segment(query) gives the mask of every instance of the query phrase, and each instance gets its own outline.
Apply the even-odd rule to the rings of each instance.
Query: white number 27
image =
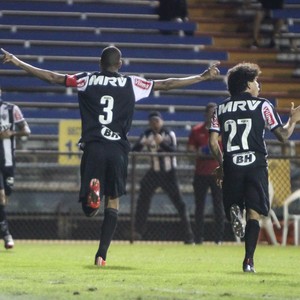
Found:
[[[248,142],[248,138],[252,125],[252,119],[238,119],[237,121],[233,120],[227,120],[224,125],[225,132],[229,132],[229,135],[227,143],[227,151],[229,152],[239,150],[242,148],[244,150],[248,150],[249,148]],[[241,140],[241,145],[234,145],[233,142],[235,135],[236,137],[238,126],[243,126],[245,127],[242,133]]]

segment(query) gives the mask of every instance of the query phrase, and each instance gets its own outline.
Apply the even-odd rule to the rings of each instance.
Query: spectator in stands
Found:
[[[104,219],[102,224],[99,248],[95,256],[94,264],[100,267],[105,266],[107,253],[110,244],[117,224],[120,196],[126,193],[126,184],[128,157],[130,146],[126,136],[131,126],[134,111],[135,103],[141,99],[149,96],[153,90],[166,90],[180,88],[206,80],[215,78],[219,74],[218,63],[214,64],[201,74],[182,78],[171,78],[160,80],[148,80],[135,76],[123,76],[118,72],[122,65],[122,58],[121,51],[113,46],[103,49],[100,59],[101,72],[85,72],[69,75],[38,68],[26,63],[7,51],[1,48],[4,63],[11,63],[40,79],[52,83],[77,88],[82,125],[81,144],[83,151],[81,163],[81,185],[79,197],[84,213],[89,217],[93,216],[99,211],[100,200],[105,195],[105,202]]]
[[[159,20],[162,21],[169,21],[182,22],[186,22],[189,20],[188,17],[188,13],[187,4],[186,0],[160,0],[159,3],[158,10]],[[166,30],[165,30],[160,31],[164,34],[172,34],[173,32]],[[193,32],[185,32],[186,35],[193,35]],[[179,34],[185,35],[184,34],[184,32],[179,32]],[[177,34],[178,32],[174,32],[175,33]]]
[[[194,240],[188,212],[184,201],[180,192],[176,171],[177,164],[176,157],[171,155],[171,153],[176,151],[177,145],[176,136],[174,132],[169,130],[164,126],[164,122],[161,114],[157,111],[153,111],[148,115],[149,127],[141,135],[139,139],[132,148],[132,151],[142,151],[145,147],[149,152],[154,153],[169,152],[170,154],[166,156],[151,156],[151,166],[142,179],[140,183],[140,194],[137,200],[137,206],[135,218],[135,229],[137,238],[141,238],[146,230],[146,224],[152,197],[158,187],[161,187],[163,191],[167,194],[178,212],[181,220],[184,231],[184,243],[189,244],[193,244]]]
[[[8,198],[11,194],[14,183],[15,155],[14,153],[16,141],[15,137],[30,136],[30,129],[18,106],[8,102],[4,102],[1,97],[1,87],[0,89],[0,160],[0,228],[2,236],[4,240],[4,245],[6,249],[14,248],[14,241],[10,232],[9,229],[5,208],[8,203]]]
[[[293,132],[296,125],[300,120],[300,106],[294,109],[294,102],[291,106],[289,120],[283,125],[280,117],[271,103],[266,99],[258,97],[260,89],[258,78],[261,72],[258,65],[251,63],[239,63],[227,72],[227,84],[230,95],[224,102],[218,105],[211,122],[209,142],[210,148],[219,165],[216,170],[217,180],[220,185],[222,184],[224,209],[227,217],[231,224],[235,235],[240,238],[245,237],[245,255],[242,266],[243,272],[255,272],[253,259],[260,230],[259,220],[262,216],[268,216],[270,206],[269,201],[267,155],[267,151],[264,137],[266,128],[272,131],[279,141],[286,142]],[[246,228],[242,217],[242,212],[246,209]],[[219,134],[222,139],[222,151],[219,145]]]
[[[210,187],[213,202],[215,221],[215,235],[214,240],[216,244],[220,244],[223,240],[224,228],[224,218],[222,196],[222,192],[220,188],[217,184],[213,172],[218,165],[215,159],[211,158],[208,142],[209,136],[209,129],[211,118],[216,107],[216,103],[211,102],[207,104],[205,111],[205,121],[200,123],[193,127],[189,136],[187,147],[188,151],[191,151],[197,153],[196,164],[193,183],[195,202],[195,244],[202,244],[204,237],[204,216],[205,204],[208,190]]]
[[[174,21],[183,22],[188,21],[188,12],[186,0],[160,0],[158,8],[159,20],[164,21]]]
[[[271,20],[273,28],[270,38],[270,41],[268,47],[271,48],[275,48],[276,46],[275,39],[278,34],[279,34],[281,29],[283,25],[283,19],[273,18],[272,11],[275,9],[282,9],[283,7],[283,0],[257,0],[261,3],[261,8],[257,11],[254,19],[253,30],[253,41],[251,47],[254,48],[260,47],[260,45],[259,40],[261,24],[265,21]]]

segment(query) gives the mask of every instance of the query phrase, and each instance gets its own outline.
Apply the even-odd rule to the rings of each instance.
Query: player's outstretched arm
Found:
[[[154,80],[154,90],[168,90],[188,86],[202,81],[211,79],[215,79],[220,73],[219,69],[217,67],[220,63],[221,62],[217,62],[213,64],[202,73],[201,74],[187,77],[175,78],[169,78],[162,80]]]
[[[38,68],[26,63],[7,51],[2,48],[1,49],[2,53],[4,54],[3,57],[3,63],[11,63],[20,68],[24,70],[28,73],[44,81],[57,84],[64,85],[65,81],[65,75],[47,70]]]
[[[285,143],[292,134],[296,125],[296,123],[300,121],[300,106],[294,108],[294,103],[292,102],[291,101],[290,116],[286,124],[282,127],[276,128],[274,131],[274,133],[278,140]]]

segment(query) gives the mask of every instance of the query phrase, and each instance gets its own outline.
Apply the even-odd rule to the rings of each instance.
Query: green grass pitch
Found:
[[[243,273],[241,268],[244,252],[244,244],[221,245],[207,244],[194,246],[172,243],[167,244],[139,243],[134,244],[113,242],[109,250],[106,268],[98,268],[93,265],[94,255],[98,246],[98,242],[58,242],[44,241],[36,242],[16,241],[15,248],[10,250],[0,249],[0,299],[42,300],[95,299],[134,299],[138,300],[159,299],[205,299],[210,300],[219,299],[235,299],[239,300],[248,299],[274,299],[279,300],[300,299],[300,248],[292,246],[285,247],[277,246],[258,245],[255,258],[256,274]]]

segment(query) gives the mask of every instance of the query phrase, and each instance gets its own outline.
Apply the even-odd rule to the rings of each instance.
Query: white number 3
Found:
[[[109,96],[110,95],[106,95],[101,97],[100,102],[101,105],[104,105],[103,112],[105,112],[105,114],[100,114],[99,117],[99,122],[102,124],[106,125],[111,123],[113,118],[113,111],[114,101],[113,97]]]

